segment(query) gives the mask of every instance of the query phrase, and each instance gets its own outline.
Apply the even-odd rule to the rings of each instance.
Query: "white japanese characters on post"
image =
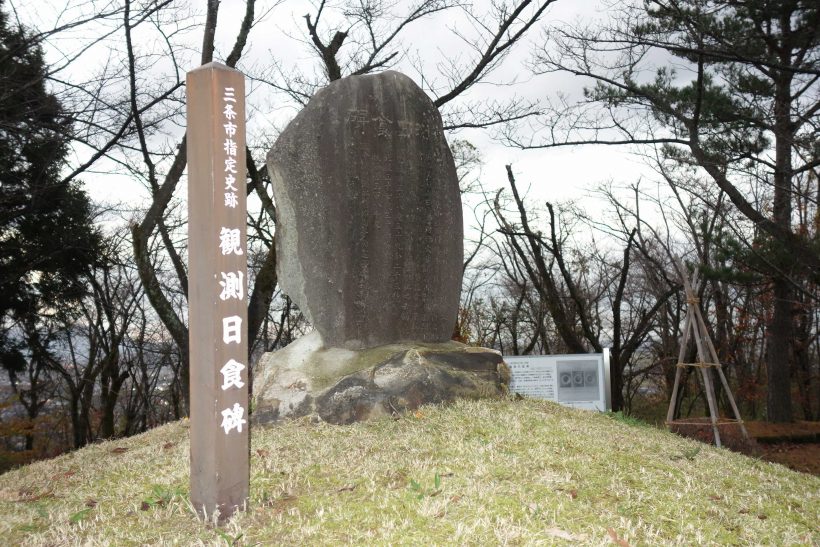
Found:
[[[244,78],[240,72],[217,63],[209,63],[187,74],[188,123],[187,131],[189,204],[189,299],[191,466],[191,501],[201,515],[208,518],[217,513],[222,521],[247,504],[249,485],[248,372],[247,311],[247,255],[245,183],[245,129]]]

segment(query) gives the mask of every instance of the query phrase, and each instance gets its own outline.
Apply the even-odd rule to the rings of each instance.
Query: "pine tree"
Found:
[[[28,359],[37,353],[25,337],[36,336],[37,324],[42,318],[63,310],[87,292],[83,276],[99,254],[100,238],[92,223],[92,205],[77,183],[61,182],[60,172],[65,162],[71,137],[71,123],[57,98],[47,90],[45,80],[48,70],[40,47],[26,29],[12,26],[0,0],[0,362],[12,374],[23,370]]]
[[[542,72],[564,71],[593,79],[596,85],[586,90],[585,100],[574,107],[555,111],[547,124],[556,135],[566,128],[566,139],[557,138],[539,148],[593,143],[655,146],[666,177],[677,185],[696,174],[713,183],[749,222],[753,232],[747,248],[765,265],[774,307],[767,325],[768,420],[791,421],[791,397],[790,344],[797,280],[806,279],[816,283],[820,277],[820,244],[815,234],[794,230],[795,204],[800,191],[797,182],[815,173],[820,165],[820,146],[817,137],[820,126],[820,8],[815,0],[644,0],[641,4],[623,3],[615,19],[602,28],[563,28],[552,35],[558,46],[541,54],[538,63]]]
[[[665,38],[673,44],[669,51],[697,65],[697,79],[689,86],[663,95],[688,107],[692,127],[696,128],[694,145],[690,145],[685,158],[702,167],[715,179],[744,215],[760,227],[757,255],[765,250],[774,301],[772,315],[768,325],[767,369],[768,373],[768,420],[789,422],[792,418],[790,362],[789,358],[794,298],[793,277],[812,272],[801,272],[801,259],[783,251],[800,238],[792,230],[795,180],[799,173],[818,167],[812,149],[800,159],[806,139],[816,140],[818,104],[816,83],[820,42],[820,11],[816,2],[797,0],[766,0],[720,1],[689,0],[683,1],[650,3],[647,11],[653,21],[642,30],[649,36]],[[750,206],[735,184],[722,184],[727,166],[745,161],[757,175],[762,175],[772,187],[770,215]],[[817,260],[816,246],[807,241],[804,249]]]

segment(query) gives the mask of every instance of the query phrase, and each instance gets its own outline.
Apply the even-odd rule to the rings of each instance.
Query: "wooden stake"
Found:
[[[668,409],[667,418],[667,422],[671,422],[674,418],[675,409],[677,404],[678,392],[680,388],[680,382],[683,371],[682,367],[676,365],[676,370],[672,395]],[[682,332],[681,344],[679,350],[679,355],[677,363],[683,363],[686,349],[686,343],[688,339],[688,335],[686,333],[690,330],[691,315],[687,312],[685,319],[685,324],[684,329]]]
[[[698,281],[698,275],[697,271],[693,273],[691,283],[681,260],[677,258],[675,265],[682,281],[687,301],[687,311],[672,396],[667,414],[667,423],[672,425],[677,402],[677,395],[683,366],[696,366],[700,369],[710,415],[710,420],[713,431],[716,446],[721,447],[721,440],[718,426],[719,420],[719,411],[712,378],[709,373],[710,368],[717,368],[717,373],[727,395],[737,422],[745,439],[749,439],[748,434],[723,371],[716,350],[706,327],[695,291]],[[694,338],[697,349],[698,363],[683,363],[687,343],[690,335]]]
[[[247,274],[245,128],[244,77],[240,72],[218,63],[209,63],[187,74],[187,137],[189,228],[189,286],[191,502],[202,517],[222,521],[247,504],[249,489],[249,460],[247,326]]]

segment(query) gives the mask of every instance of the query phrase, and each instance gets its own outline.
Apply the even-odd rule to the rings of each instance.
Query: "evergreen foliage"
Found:
[[[71,135],[71,123],[57,98],[46,89],[45,80],[48,71],[42,52],[31,32],[11,24],[0,0],[0,358],[3,366],[11,372],[20,371],[25,365],[20,337],[10,333],[13,324],[35,325],[39,317],[54,314],[85,294],[87,289],[83,277],[89,266],[99,254],[100,237],[92,225],[92,208],[88,198],[77,183],[62,183],[60,173],[68,154]]]
[[[717,201],[728,200],[738,214],[717,212],[730,232],[713,241],[738,267],[736,281],[755,273],[772,296],[766,329],[768,420],[780,422],[792,421],[791,388],[794,319],[798,312],[799,295],[812,293],[820,271],[820,238],[816,191],[820,152],[817,136],[820,131],[820,10],[815,0],[645,0],[640,3],[624,3],[616,17],[601,28],[570,27],[555,34],[557,49],[541,51],[538,61],[541,72],[563,71],[591,78],[595,84],[586,89],[585,99],[570,109],[553,108],[552,125],[560,123],[570,137],[549,142],[544,147],[594,143],[654,146],[662,175],[673,186],[705,200],[701,180],[713,187]],[[715,269],[708,253],[700,253],[697,260]],[[730,280],[732,272],[722,271],[721,278]]]

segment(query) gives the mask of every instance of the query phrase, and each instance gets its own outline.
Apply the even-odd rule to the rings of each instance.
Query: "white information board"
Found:
[[[552,400],[571,407],[604,412],[611,409],[610,392],[610,373],[609,352],[607,348],[600,354],[504,356],[504,360],[511,369],[510,391],[525,396]]]

